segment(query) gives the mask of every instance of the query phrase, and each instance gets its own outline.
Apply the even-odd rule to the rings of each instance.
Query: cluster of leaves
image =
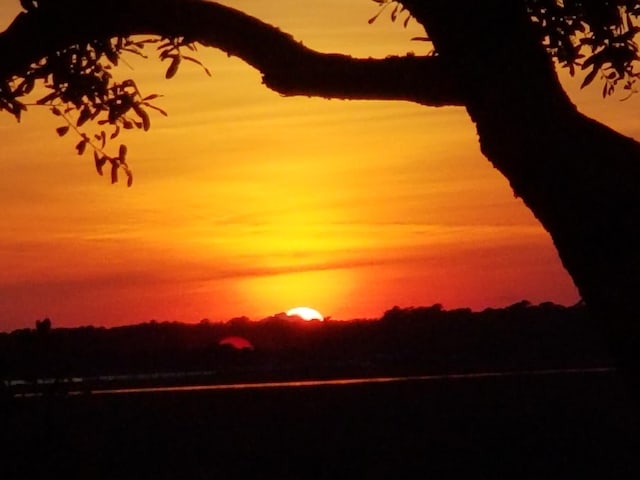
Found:
[[[390,20],[395,23],[398,18],[404,13],[407,13],[402,23],[404,28],[406,28],[413,17],[406,7],[398,0],[371,0],[379,6],[378,12],[372,17],[368,21],[369,24],[373,24],[381,15],[385,11],[392,6],[393,6],[390,12]],[[410,38],[414,41],[431,42],[430,38],[423,36]],[[435,55],[436,53],[435,49],[432,49],[427,55]]]
[[[602,92],[603,97],[611,95],[620,83],[630,94],[634,92],[634,85],[640,74],[636,69],[636,64],[639,59],[635,37],[639,32],[640,0],[526,0],[531,17],[540,30],[545,46],[563,67],[568,68],[571,75],[575,74],[577,68],[587,71],[581,87],[586,87],[600,74],[604,84]]]
[[[165,78],[170,79],[174,77],[177,72],[180,65],[183,60],[196,64],[201,67],[208,76],[212,76],[210,70],[204,66],[202,62],[193,56],[185,55],[182,53],[182,49],[185,48],[193,52],[198,52],[195,43],[183,37],[174,37],[176,38],[162,39],[161,43],[157,48],[160,52],[159,57],[162,61],[166,60],[170,60],[170,64],[165,74]]]
[[[78,154],[83,155],[88,149],[93,151],[96,169],[102,176],[104,164],[111,164],[111,183],[117,182],[119,169],[126,173],[128,186],[132,184],[132,174],[126,162],[127,145],[119,145],[117,156],[105,153],[107,142],[116,138],[122,130],[136,129],[149,130],[151,125],[148,109],[153,109],[166,116],[166,112],[150,102],[160,96],[156,94],[143,96],[133,80],[116,81],[112,69],[120,63],[122,54],[126,52],[147,58],[143,51],[148,44],[158,43],[157,49],[161,60],[171,60],[164,77],[171,78],[175,76],[183,59],[198,64],[210,75],[209,71],[196,58],[182,54],[182,49],[196,50],[196,46],[183,38],[135,39],[128,37],[118,37],[111,39],[94,40],[85,44],[72,45],[63,50],[51,54],[30,66],[26,72],[0,83],[0,110],[6,110],[19,121],[27,106],[43,106],[65,122],[55,130],[61,137],[72,131],[80,137],[75,147]],[[33,92],[36,85],[43,86],[45,94],[32,103],[26,103],[24,98]],[[94,122],[100,127],[97,132],[90,135],[83,131],[87,122]]]
[[[401,14],[406,13],[406,17],[403,21],[403,26],[406,28],[412,16],[406,8],[400,1],[394,0],[371,0],[379,5],[379,9],[377,13],[367,21],[370,24],[374,23],[380,16],[380,15],[390,7],[393,6],[390,13],[390,17],[393,23],[398,19]]]
[[[638,46],[635,39],[640,30],[640,0],[525,0],[530,16],[539,29],[544,45],[553,57],[574,76],[577,70],[587,71],[581,86],[585,87],[592,83],[599,75],[603,82],[602,97],[611,96],[619,85],[631,95],[635,90],[635,84],[640,76],[640,72],[636,70],[637,63],[640,59]],[[375,22],[383,12],[391,9],[391,18],[394,22],[404,12],[408,13],[404,23],[405,27],[412,17],[400,0],[371,0],[379,5],[379,11],[369,20],[369,24]],[[428,37],[417,37],[412,40],[429,41]]]

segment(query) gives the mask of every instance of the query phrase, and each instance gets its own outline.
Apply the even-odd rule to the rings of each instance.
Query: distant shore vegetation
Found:
[[[131,326],[56,328],[50,319],[36,321],[35,327],[0,334],[0,379],[67,379],[72,377],[93,378],[112,375],[207,372],[207,381],[253,381],[383,375],[407,375],[484,371],[598,367],[611,365],[610,356],[597,326],[581,303],[569,307],[546,302],[538,305],[523,301],[504,308],[490,308],[477,312],[465,308],[449,310],[438,304],[427,307],[390,308],[380,318],[345,321],[297,321],[279,314],[256,322],[241,316],[225,322],[213,322],[205,319],[195,324],[151,321]]]

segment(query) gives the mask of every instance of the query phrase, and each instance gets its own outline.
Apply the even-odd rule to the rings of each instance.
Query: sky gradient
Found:
[[[523,299],[571,304],[579,300],[574,285],[561,265],[549,236],[480,152],[472,123],[462,108],[428,108],[401,102],[363,102],[281,97],[261,86],[259,74],[239,61],[212,50],[200,49],[199,57],[213,72],[211,79],[194,65],[184,65],[173,80],[164,80],[165,63],[128,58],[121,75],[135,78],[144,94],[164,94],[155,103],[170,112],[168,118],[152,114],[152,130],[124,136],[135,181],[131,189],[96,175],[91,155],[75,156],[75,138],[55,136],[60,121],[44,109],[31,108],[19,125],[7,114],[0,115],[0,200],[3,206],[0,240],[0,331],[32,326],[37,318],[50,317],[55,326],[130,324],[154,319],[196,322],[203,318],[223,320],[242,315],[257,319],[303,304],[338,319],[376,317],[392,306],[444,304],[445,308],[503,306]],[[425,43],[409,41],[420,32],[415,23],[407,31],[383,17],[371,26],[366,21],[377,9],[370,0],[315,2],[248,0],[227,3],[277,25],[314,49],[372,57],[425,51]],[[580,110],[635,138],[640,138],[640,122],[627,114],[637,109],[637,101],[601,100],[598,88],[578,92],[579,80],[563,80]],[[19,9],[18,0],[0,6],[0,21],[5,28]]]

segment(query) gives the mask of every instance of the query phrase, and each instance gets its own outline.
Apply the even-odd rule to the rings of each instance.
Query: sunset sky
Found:
[[[32,326],[37,318],[50,317],[55,326],[132,324],[152,319],[196,322],[202,319],[223,320],[242,315],[257,319],[303,304],[338,319],[377,317],[390,307],[443,304],[446,308],[504,306],[523,299],[573,304],[579,299],[571,280],[563,269],[549,237],[480,152],[474,129],[463,108],[425,108],[402,102],[363,102],[281,97],[261,85],[259,74],[238,60],[212,50],[200,49],[199,58],[214,72],[210,79],[196,66],[185,64],[173,80],[164,80],[165,63],[128,58],[129,68],[119,69],[122,77],[134,77],[144,94],[164,94],[155,103],[169,112],[168,118],[153,114],[151,131],[124,136],[135,181],[132,189],[97,176],[90,153],[80,158],[74,151],[75,139],[54,134],[61,121],[44,109],[31,108],[19,125],[5,112],[0,117],[0,197],[3,207],[0,232],[0,331]],[[303,2],[296,0],[247,0],[224,2],[271,22],[317,50],[378,57],[409,52],[425,53],[427,45],[409,39],[421,33],[414,22],[407,31],[384,16],[371,26],[366,22],[377,10],[370,0]],[[577,80],[565,81],[580,110],[631,136],[639,139],[638,100],[600,99],[600,88],[579,92]],[[0,3],[0,21],[5,28],[20,9],[18,0]]]

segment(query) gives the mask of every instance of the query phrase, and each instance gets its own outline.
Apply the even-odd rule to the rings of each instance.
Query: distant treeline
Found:
[[[505,308],[474,312],[468,309],[445,310],[440,306],[389,309],[380,319],[370,320],[307,322],[277,316],[254,322],[242,316],[221,324],[204,320],[197,324],[152,321],[136,325],[110,328],[99,327],[55,328],[48,319],[37,322],[36,327],[0,334],[0,380],[85,377],[166,372],[210,372],[222,381],[336,377],[360,375],[402,375],[502,370],[520,370],[606,366],[611,364],[602,335],[581,304],[569,307],[546,303],[535,306],[523,301]],[[248,340],[255,348],[240,350],[219,342],[228,336],[237,336]]]

